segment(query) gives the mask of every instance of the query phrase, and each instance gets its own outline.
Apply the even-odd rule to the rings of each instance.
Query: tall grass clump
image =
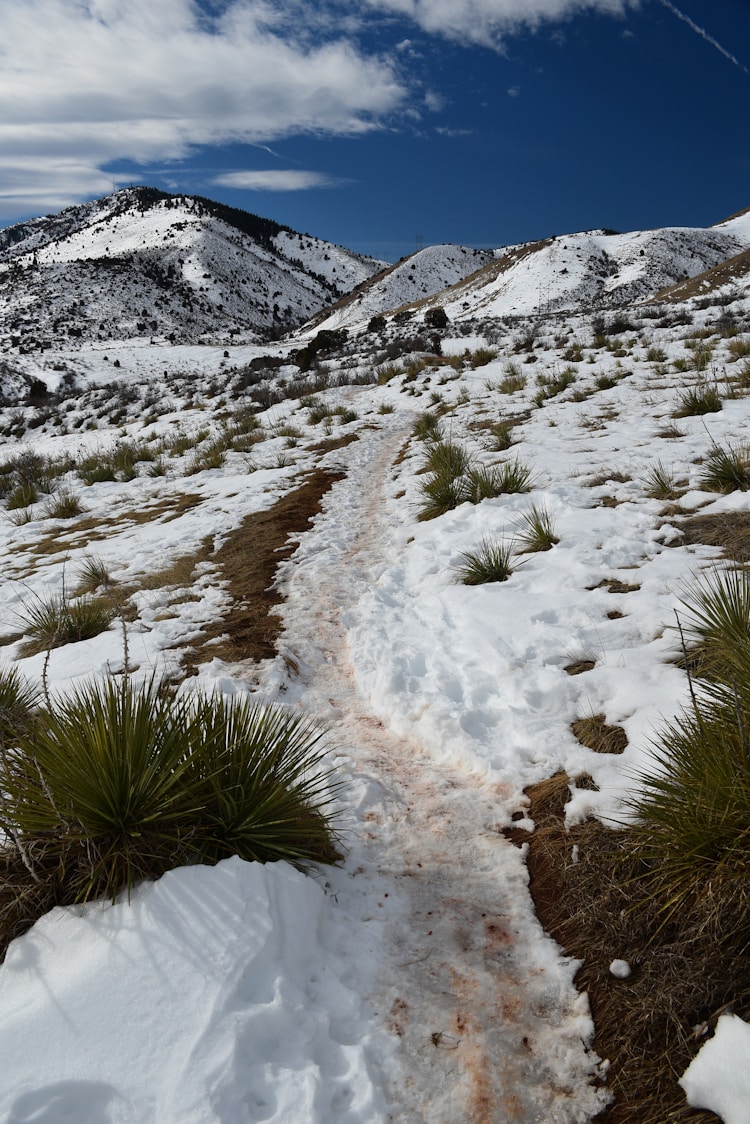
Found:
[[[684,596],[676,627],[680,634],[681,643],[685,646],[684,659],[697,675],[715,682],[741,683],[746,677],[750,685],[750,574],[743,568],[712,570],[691,587]]]
[[[685,389],[678,395],[677,406],[673,414],[674,417],[698,416],[713,412],[719,412],[722,408],[722,402],[717,383],[710,383],[706,380],[701,380],[691,387]]]
[[[712,446],[703,463],[703,470],[699,479],[700,486],[707,490],[726,494],[737,490],[744,491],[750,489],[750,445],[742,443],[737,445],[728,444],[725,448],[716,444]]]
[[[531,553],[548,551],[559,542],[559,537],[555,534],[554,521],[550,513],[546,507],[532,504],[528,511],[521,513],[516,526],[516,532],[519,545],[519,553]]]
[[[110,601],[86,595],[72,599],[64,588],[35,595],[17,615],[27,638],[22,647],[22,655],[28,656],[68,644],[95,637],[107,629],[117,614],[115,606]]]
[[[646,495],[650,498],[662,500],[674,500],[678,494],[674,475],[671,469],[660,460],[649,467],[646,474]]]
[[[485,537],[477,551],[462,552],[460,565],[456,567],[457,579],[460,583],[467,585],[476,585],[506,581],[513,573],[512,561],[513,551],[513,544],[502,540],[498,541]]]
[[[23,867],[60,902],[84,901],[129,890],[141,879],[158,877],[165,871],[188,863],[211,862],[235,854],[249,861],[287,860],[302,869],[314,862],[336,862],[339,858],[330,810],[331,786],[323,766],[322,732],[306,717],[278,708],[213,696],[171,698],[154,680],[142,686],[110,680],[92,682],[39,709],[33,726],[0,758],[0,791],[4,794],[2,816]]]

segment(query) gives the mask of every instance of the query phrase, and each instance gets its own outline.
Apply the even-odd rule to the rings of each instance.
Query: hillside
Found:
[[[21,355],[59,348],[69,343],[137,339],[160,342],[198,342],[223,343],[253,340],[294,327],[378,270],[382,264],[252,215],[196,197],[172,196],[147,188],[131,188],[93,202],[0,231],[0,347],[7,352]]]

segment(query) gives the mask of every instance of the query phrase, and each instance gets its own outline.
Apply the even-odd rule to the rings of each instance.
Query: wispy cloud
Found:
[[[397,14],[412,20],[426,32],[442,35],[460,42],[477,43],[502,49],[504,40],[523,30],[538,30],[542,25],[567,20],[586,12],[598,12],[611,15],[623,15],[629,7],[637,7],[640,0],[364,0],[370,9]]]
[[[742,64],[736,57],[727,50],[712,36],[703,28],[697,24],[687,15],[679,9],[669,0],[661,0],[661,3],[679,19],[685,23],[692,30],[712,46],[729,61],[746,73],[750,73],[747,67]]]
[[[313,171],[277,169],[273,170],[240,171],[222,174],[212,179],[214,184],[227,187],[259,191],[298,191],[319,188],[330,188],[343,186],[353,181]]]

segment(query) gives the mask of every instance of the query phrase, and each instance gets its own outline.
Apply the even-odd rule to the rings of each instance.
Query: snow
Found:
[[[750,1116],[750,1026],[735,1014],[723,1014],[718,1018],[714,1037],[706,1042],[679,1081],[685,1092],[690,1107],[709,1109],[721,1117],[725,1124],[746,1124]]]
[[[47,520],[40,500],[27,523],[1,520],[0,655],[38,681],[45,656],[20,657],[19,616],[31,596],[72,585],[85,555],[99,556],[117,580],[137,589],[127,643],[134,677],[180,673],[180,656],[231,603],[211,553],[185,585],[149,586],[152,574],[207,542],[216,547],[252,512],[268,508],[317,465],[344,472],[278,575],[283,630],[274,660],[227,663],[206,647],[191,685],[289,703],[330,726],[330,763],[344,782],[338,801],[347,857],[341,867],[303,876],[282,865],[259,867],[235,861],[170,873],[126,902],[53,912],[12,945],[0,973],[0,1119],[135,1123],[260,1120],[330,1124],[522,1119],[530,1124],[583,1124],[604,1107],[607,1063],[595,1054],[587,998],[575,989],[576,964],[543,932],[531,905],[524,854],[501,835],[528,808],[524,788],[564,768],[570,778],[569,823],[594,815],[621,824],[637,775],[650,767],[654,733],[689,698],[686,677],[670,660],[679,647],[671,625],[683,591],[718,551],[683,544],[679,519],[647,495],[647,472],[662,461],[684,485],[683,511],[750,512],[748,492],[721,496],[701,490],[701,461],[712,446],[745,439],[750,399],[725,397],[721,413],[673,421],[679,388],[697,374],[678,375],[670,364],[688,354],[684,336],[705,326],[717,310],[694,310],[694,326],[660,327],[644,319],[624,341],[624,357],[599,349],[575,367],[576,382],[561,395],[536,403],[537,376],[558,373],[570,343],[591,341],[591,316],[575,312],[542,323],[530,365],[514,352],[514,337],[483,324],[445,342],[446,356],[491,346],[499,356],[478,370],[435,365],[384,385],[336,386],[317,395],[329,405],[353,408],[359,417],[327,434],[356,439],[327,453],[299,398],[290,397],[259,416],[265,438],[248,453],[230,452],[221,468],[185,475],[191,453],[165,457],[166,475],[91,485],[68,478],[86,506],[86,524]],[[156,387],[165,409],[144,427],[137,402],[124,422],[90,421],[83,399],[19,440],[5,436],[4,458],[25,450],[74,456],[147,433],[167,443],[179,433],[219,432],[235,402],[215,400],[213,385],[265,350],[258,343],[231,347],[146,344],[123,339],[56,350],[36,364],[77,363],[84,387],[107,383],[115,355],[123,383]],[[418,520],[424,447],[411,434],[418,416],[443,404],[443,429],[485,467],[518,457],[533,470],[533,491],[466,505],[428,522]],[[532,504],[548,510],[560,541],[549,551],[520,557],[508,582],[467,588],[455,578],[461,556],[488,536],[512,538]],[[519,290],[529,301],[562,262],[616,244],[627,284],[638,280],[640,251],[658,238],[588,233],[516,261]],[[122,632],[117,624],[94,639],[51,651],[47,672],[52,690],[65,692],[78,679],[123,669]],[[739,1113],[744,1067],[725,1075],[716,1056],[748,1049],[729,1016],[699,1056],[699,1096]],[[597,754],[577,742],[570,722],[594,713],[623,726],[629,741],[623,754]],[[493,451],[486,423],[517,417],[510,451]],[[510,361],[526,375],[526,387],[506,396],[497,389]],[[333,376],[371,371],[365,340],[362,354],[332,367]],[[715,369],[733,373],[727,338],[713,340]],[[666,351],[664,365],[646,358],[652,343]],[[594,666],[573,676],[565,668],[582,658]],[[747,318],[748,301],[739,297],[733,312]],[[161,381],[165,370],[182,377],[179,386]]]
[[[372,1064],[370,1034],[361,1035],[362,1001],[345,979],[349,937],[335,920],[321,886],[283,863],[262,866],[231,857],[214,868],[194,867],[171,872],[114,906],[90,905],[83,911],[57,908],[45,916],[24,940],[13,943],[0,974],[0,1006],[2,1010],[0,1115],[7,1124],[34,1119],[81,1124],[146,1124],[254,1121],[372,1122],[385,1120],[383,1097]]]
[[[620,959],[614,959],[609,966],[609,970],[612,976],[617,979],[625,979],[629,978],[632,972],[631,966],[627,961]]]

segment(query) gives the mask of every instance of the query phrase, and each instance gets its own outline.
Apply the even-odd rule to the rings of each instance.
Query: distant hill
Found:
[[[174,196],[149,188],[131,188],[54,215],[25,222],[0,231],[0,347],[25,354],[82,341],[146,338],[162,342],[225,342],[266,338],[298,325],[382,268],[382,263],[251,214],[197,196]]]

